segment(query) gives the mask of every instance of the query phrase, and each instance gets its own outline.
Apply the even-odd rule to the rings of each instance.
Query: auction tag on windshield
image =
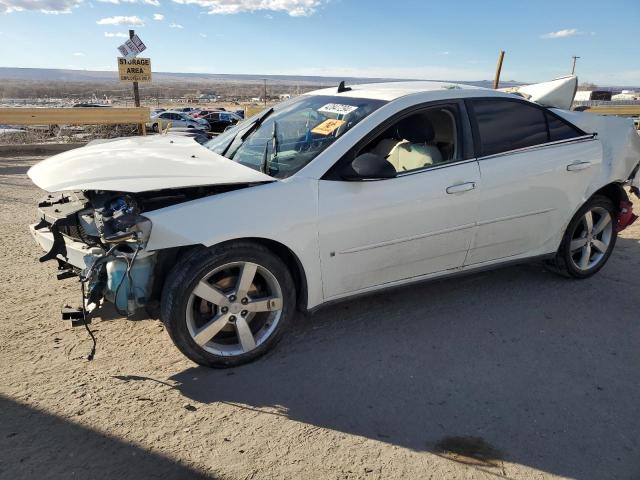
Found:
[[[347,122],[341,120],[331,119],[327,119],[312,129],[310,132],[323,135],[329,135]]]
[[[357,106],[346,105],[342,104],[330,103],[318,109],[318,112],[327,113],[331,113],[341,115],[346,115],[358,109]]]

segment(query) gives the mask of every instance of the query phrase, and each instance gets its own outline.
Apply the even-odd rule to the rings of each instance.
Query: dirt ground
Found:
[[[586,479],[640,479],[640,224],[624,232],[608,265],[593,279],[573,282],[556,276],[533,264],[414,286],[329,307],[310,317],[301,317],[290,335],[271,353],[254,364],[231,370],[218,371],[199,368],[180,355],[158,321],[97,320],[91,326],[99,341],[95,360],[84,360],[91,346],[86,330],[72,329],[60,320],[59,308],[64,303],[78,304],[79,286],[76,280],[56,281],[54,263],[38,264],[39,251],[27,231],[40,193],[24,175],[37,158],[0,159],[0,479],[142,479],[401,479],[541,479],[564,477]]]

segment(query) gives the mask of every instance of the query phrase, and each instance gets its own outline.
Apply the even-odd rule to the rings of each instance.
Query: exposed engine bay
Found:
[[[58,280],[78,276],[83,285],[83,311],[74,313],[67,309],[67,319],[86,321],[86,314],[101,305],[104,299],[114,304],[119,315],[130,316],[138,309],[147,305],[153,288],[158,252],[144,250],[152,228],[151,222],[143,213],[216,194],[247,187],[249,184],[235,184],[152,191],[137,193],[102,191],[74,191],[49,194],[38,203],[39,223],[31,227],[34,236],[47,252],[41,257],[39,261],[58,260]],[[50,240],[48,246],[43,243],[46,239]]]

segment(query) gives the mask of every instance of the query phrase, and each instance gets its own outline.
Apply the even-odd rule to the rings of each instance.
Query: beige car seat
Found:
[[[429,121],[423,116],[413,116],[399,122],[396,129],[396,138],[386,138],[381,140],[371,152],[386,158],[393,165],[397,172],[407,171],[422,168],[442,161],[442,155],[436,146],[431,144],[435,135],[433,127]]]

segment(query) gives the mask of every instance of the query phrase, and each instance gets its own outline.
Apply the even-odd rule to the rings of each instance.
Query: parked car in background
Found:
[[[105,104],[89,103],[77,103],[72,106],[75,108],[110,108],[113,106]]]
[[[627,190],[640,194],[640,139],[631,120],[569,111],[535,103],[513,94],[452,83],[420,82],[392,82],[317,90],[267,109],[202,145],[186,138],[158,136],[128,138],[71,150],[37,164],[27,172],[34,184],[50,193],[39,205],[39,223],[30,226],[33,236],[47,253],[39,260],[56,259],[61,271],[80,272],[86,295],[83,304],[93,306],[109,301],[125,316],[153,301],[160,302],[160,316],[176,346],[195,363],[215,367],[230,367],[251,361],[271,349],[296,317],[296,309],[306,311],[340,299],[424,280],[481,270],[511,262],[544,259],[549,268],[569,278],[586,279],[604,267],[614,248],[618,233],[635,220]],[[587,301],[602,302],[596,282],[586,283]],[[455,302],[447,306],[455,316]]]
[[[167,109],[163,108],[154,108],[156,109],[151,109],[150,113],[151,117],[157,116],[158,115],[163,112],[167,111]]]
[[[170,123],[172,127],[181,128],[192,128],[209,131],[209,124],[206,120],[200,119],[194,119],[187,114],[179,111],[166,111],[158,114],[158,115],[151,117],[150,125],[153,131],[158,132],[167,127]]]
[[[192,117],[197,118],[216,112],[225,111],[219,109],[213,108],[209,108],[211,109],[204,109],[195,111],[190,114]]]
[[[230,112],[213,112],[200,117],[209,123],[210,131],[214,133],[222,133],[228,128],[235,125],[239,122],[243,120],[240,116]]]
[[[199,110],[199,108],[195,107],[176,107],[178,108],[173,108],[172,111],[181,112],[186,113],[190,115],[193,112]]]

